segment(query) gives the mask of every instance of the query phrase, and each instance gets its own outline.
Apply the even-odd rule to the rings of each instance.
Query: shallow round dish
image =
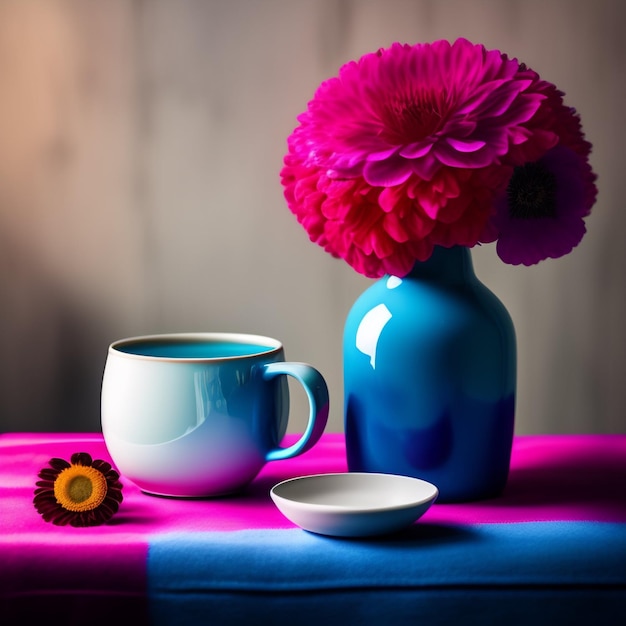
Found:
[[[344,473],[311,475],[287,480],[277,484],[270,491],[271,498],[283,515],[295,524],[308,531],[325,535],[349,537],[361,537],[385,534],[397,531],[413,523],[423,515],[437,498],[438,490],[436,486],[423,480],[409,477],[389,474],[348,472]]]

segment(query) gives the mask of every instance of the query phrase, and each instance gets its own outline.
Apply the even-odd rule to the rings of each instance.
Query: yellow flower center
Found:
[[[54,483],[54,494],[58,503],[67,510],[74,512],[82,512],[96,509],[105,499],[107,492],[107,483],[106,478],[101,472],[90,466],[72,465],[60,473]]]

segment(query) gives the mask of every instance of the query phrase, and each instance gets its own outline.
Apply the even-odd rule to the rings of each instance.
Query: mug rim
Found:
[[[134,336],[118,339],[109,344],[108,353],[133,359],[166,362],[214,362],[253,358],[275,354],[283,349],[282,342],[269,336],[246,333],[224,332],[179,332],[175,333],[162,333]],[[240,355],[222,356],[179,357],[150,355],[123,351],[120,347],[149,342],[164,344],[182,341],[194,341],[225,342],[258,345],[264,349]]]

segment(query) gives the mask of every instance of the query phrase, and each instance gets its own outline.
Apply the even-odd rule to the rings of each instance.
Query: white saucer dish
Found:
[[[274,486],[270,492],[271,497],[277,507],[285,517],[304,530],[325,535],[345,537],[361,537],[385,534],[397,531],[410,525],[422,516],[437,498],[438,490],[436,486],[423,480],[409,477],[389,474],[348,472],[344,473],[311,475],[286,480]]]

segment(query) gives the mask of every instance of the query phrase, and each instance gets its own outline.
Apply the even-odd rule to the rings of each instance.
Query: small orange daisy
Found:
[[[122,486],[119,475],[108,462],[92,458],[88,453],[80,452],[72,455],[69,464],[65,459],[53,458],[49,461],[50,467],[43,468],[38,475],[41,480],[37,482],[33,503],[36,509],[42,516],[44,520],[60,526],[69,525],[76,527],[96,526],[105,523],[117,512],[123,499]]]

